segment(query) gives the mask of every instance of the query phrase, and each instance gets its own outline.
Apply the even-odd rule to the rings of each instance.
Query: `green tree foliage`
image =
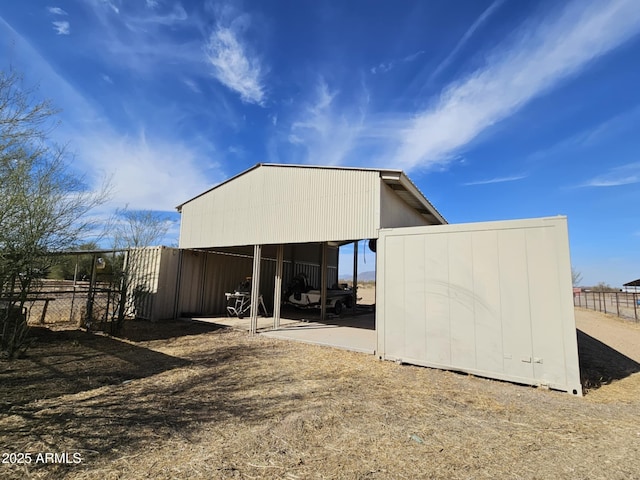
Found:
[[[56,124],[55,117],[57,113],[47,101],[35,101],[35,90],[24,88],[21,76],[13,70],[0,72],[0,356],[13,357],[24,348],[27,328],[23,313],[25,302],[36,287],[36,280],[44,275],[53,265],[55,257],[49,256],[50,252],[71,249],[78,245],[81,238],[93,226],[87,215],[90,210],[105,201],[108,189],[106,185],[97,193],[89,189],[81,177],[74,174],[67,165],[69,157],[65,149],[56,145],[49,136]]]
[[[61,280],[86,280],[91,277],[93,260],[92,254],[74,254],[72,255],[62,255],[55,259],[53,259],[54,263],[50,269],[47,278]],[[87,242],[78,246],[77,251],[87,251],[98,250],[99,246],[94,242]]]

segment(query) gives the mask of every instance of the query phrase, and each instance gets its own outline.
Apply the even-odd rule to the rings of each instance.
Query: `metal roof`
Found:
[[[635,287],[640,287],[640,279],[636,279],[636,280],[623,284],[623,286],[628,287],[630,286]]]

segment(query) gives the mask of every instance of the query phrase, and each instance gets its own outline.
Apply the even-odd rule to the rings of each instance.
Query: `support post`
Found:
[[[357,303],[357,296],[358,274],[358,251],[359,241],[355,241],[354,244],[353,270],[352,284],[353,286],[352,291],[353,289],[353,306],[355,311]]]
[[[322,242],[321,247],[321,296],[320,294],[321,302],[321,321],[325,321],[327,314],[327,242]]]
[[[76,295],[77,283],[78,265],[79,255],[76,255],[76,261],[74,273],[73,284],[73,290],[71,302],[70,314],[69,321],[73,321],[73,316],[75,299]]]
[[[276,265],[276,270],[274,282],[273,319],[273,329],[275,330],[280,327],[280,318],[282,286],[283,267],[284,247],[281,243],[277,248]]]
[[[257,328],[259,307],[260,273],[261,255],[262,245],[254,245],[253,269],[251,283],[251,295],[250,318],[250,332],[252,335],[257,333]]]

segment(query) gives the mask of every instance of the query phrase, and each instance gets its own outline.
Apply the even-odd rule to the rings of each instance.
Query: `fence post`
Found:
[[[619,300],[618,292],[614,292],[616,293],[615,298],[616,296],[616,304],[617,312],[617,316],[620,317],[620,313]]]
[[[603,299],[604,312],[606,315],[607,311],[606,306],[607,296],[607,292],[604,292],[602,293]]]
[[[87,331],[91,329],[92,319],[93,321],[93,311],[95,290],[95,286],[97,271],[96,267],[97,259],[97,254],[93,253],[91,277],[86,307],[86,315],[85,319],[81,319],[81,321],[84,321],[84,325],[87,329]]]
[[[634,292],[633,294],[633,298],[634,312],[635,321],[638,321],[637,304],[637,293]]]

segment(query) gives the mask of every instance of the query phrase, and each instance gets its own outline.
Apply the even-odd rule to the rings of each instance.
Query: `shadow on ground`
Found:
[[[281,317],[294,320],[320,323],[328,325],[332,325],[371,330],[375,330],[375,316],[374,309],[370,306],[359,306],[355,309],[345,309],[341,315],[337,316],[330,311],[327,312],[327,317],[325,321],[321,321],[320,309],[301,309],[288,305],[284,305],[281,312]]]
[[[94,336],[77,331],[47,339],[52,346],[61,340],[78,342],[78,353],[62,355],[52,351],[47,358],[28,359],[40,372],[36,378],[24,378],[15,372],[1,375],[2,390],[22,391],[21,396],[13,399],[13,406],[3,405],[0,411],[0,427],[3,431],[0,448],[26,444],[43,451],[83,451],[87,461],[114,456],[134,445],[142,451],[170,438],[190,439],[190,435],[198,435],[198,425],[223,422],[233,418],[241,418],[244,423],[260,424],[267,419],[306,408],[303,394],[286,390],[292,379],[284,372],[276,372],[267,364],[281,354],[276,346],[267,346],[243,337],[229,329],[220,329],[204,348],[190,353],[187,361],[106,337]],[[85,396],[58,398],[51,397],[93,388],[110,382],[113,386]],[[73,466],[57,465],[47,469],[47,474],[60,477]],[[122,382],[123,379],[147,376],[180,366],[185,367],[134,382]],[[46,385],[50,401],[44,403],[35,401]],[[314,396],[319,401],[330,393],[319,391]],[[93,380],[101,370],[104,375],[99,382]],[[35,466],[32,472],[45,470]],[[328,373],[325,382],[332,381]],[[94,361],[99,358],[103,360],[98,364]],[[74,373],[72,365],[80,371]]]
[[[224,327],[211,323],[205,323],[180,320],[170,320],[154,322],[146,320],[129,320],[124,323],[123,333],[118,337],[135,342],[142,342],[158,340],[165,340],[172,338],[203,334],[217,330]]]
[[[24,358],[0,363],[0,413],[7,413],[11,408],[36,401],[98,388],[106,385],[119,384],[127,380],[145,377],[178,367],[188,365],[189,361],[168,355],[105,335],[88,333],[80,330],[53,331],[43,327],[32,327],[31,332],[33,343]]]
[[[581,380],[582,384],[585,389],[594,389],[610,383],[615,380],[620,380],[640,371],[640,364],[591,336],[577,329]]]

